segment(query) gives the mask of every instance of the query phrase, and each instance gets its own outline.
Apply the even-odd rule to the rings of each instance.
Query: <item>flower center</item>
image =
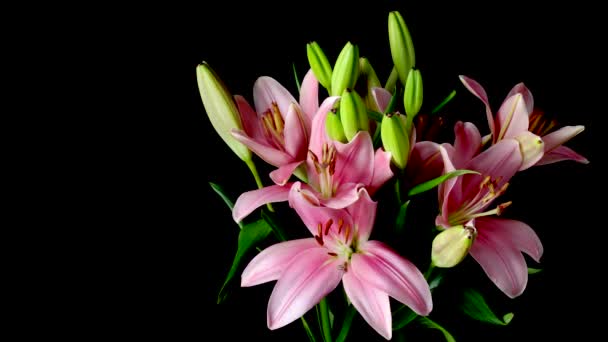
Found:
[[[319,191],[324,198],[328,198],[334,196],[338,184],[334,184],[333,177],[335,172],[336,156],[336,150],[334,146],[324,143],[322,147],[322,153],[320,161],[318,157],[314,152],[309,150],[309,155],[313,163],[319,179]]]
[[[493,179],[487,175],[479,185],[479,191],[473,196],[469,200],[465,201],[462,207],[448,216],[448,220],[451,225],[458,225],[463,224],[475,218],[485,216],[494,215],[501,215],[505,208],[511,205],[511,201],[497,205],[494,209],[486,211],[481,211],[491,202],[505,192],[508,187],[509,183],[505,183],[499,188],[500,177]]]
[[[328,249],[327,254],[333,257],[338,258],[344,262],[340,266],[342,270],[347,271],[348,264],[352,255],[356,250],[356,238],[351,225],[345,223],[341,217],[336,223],[331,219],[325,222],[319,222],[317,226],[317,233],[314,237],[318,244]]]
[[[272,102],[271,108],[267,110],[261,115],[261,119],[263,130],[268,142],[274,147],[281,150],[284,150],[284,137],[283,133],[284,129],[284,121],[280,111],[276,102]]]
[[[547,134],[555,128],[557,124],[557,120],[548,118],[543,112],[535,109],[530,115],[529,120],[529,131],[541,137]]]

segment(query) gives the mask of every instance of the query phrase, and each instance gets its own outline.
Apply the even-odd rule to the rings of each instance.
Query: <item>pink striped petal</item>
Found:
[[[367,241],[373,229],[376,214],[377,202],[373,201],[365,189],[361,188],[358,193],[360,198],[357,201],[347,208],[347,210],[350,214],[352,218],[354,227],[356,227],[356,233],[358,237],[358,242],[361,243]]]
[[[581,125],[575,126],[566,126],[559,129],[542,137],[543,141],[545,145],[545,152],[548,152],[564,144],[571,139],[583,131],[585,127]]]
[[[413,186],[429,180],[440,176],[444,170],[443,160],[437,143],[429,141],[422,141],[415,144],[410,155],[406,169],[407,177]]]
[[[313,119],[319,108],[319,97],[318,92],[319,84],[311,68],[306,74],[302,82],[300,90],[300,105],[304,113],[304,120],[307,132],[310,132]]]
[[[239,95],[235,95],[234,98],[240,114],[244,130],[246,134],[256,140],[263,139],[263,133],[260,125],[260,121],[258,115],[243,96]]]
[[[482,217],[475,220],[475,226],[477,229],[484,230],[485,234],[489,234],[494,235],[496,239],[503,241],[506,245],[510,244],[515,248],[527,254],[537,262],[540,262],[540,259],[543,253],[543,246],[537,235],[531,227],[523,222],[519,221],[492,217]]]
[[[383,113],[387,108],[390,102],[391,97],[392,99],[392,94],[387,90],[383,88],[377,87],[373,87],[372,90],[372,96],[379,111]]]
[[[308,141],[308,135],[303,120],[302,114],[298,105],[293,103],[289,107],[285,120],[284,135],[286,152],[296,161],[304,161],[307,155]]]
[[[498,136],[495,138],[495,142],[502,139],[514,138],[524,132],[528,131],[529,125],[529,114],[522,94],[518,93],[506,99],[498,110],[496,117],[496,126]]]
[[[472,79],[468,77],[461,75],[459,78],[463,84],[470,92],[481,100],[485,105],[487,121],[493,137],[496,139],[495,135],[499,133],[496,131],[493,116],[487,95],[483,87],[479,83]]]
[[[464,123],[459,120],[455,125],[454,129],[455,135],[455,144],[454,142],[455,153],[453,157],[453,163],[456,168],[461,168],[477,154],[481,147],[481,136],[479,131],[473,123],[468,122]]]
[[[565,146],[560,146],[550,151],[545,153],[540,161],[535,164],[538,165],[542,165],[551,164],[556,162],[568,160],[572,160],[580,163],[587,164],[589,163],[589,160],[577,153],[571,149]]]
[[[247,146],[249,149],[261,158],[268,163],[274,166],[278,167],[293,161],[293,158],[284,152],[277,149],[266,144],[264,140],[255,140],[245,134],[245,132],[233,129],[231,132],[232,136],[240,142]]]
[[[279,279],[285,269],[293,260],[295,256],[309,249],[318,247],[317,242],[312,238],[301,239],[288,241],[275,244],[265,249],[254,257],[245,268],[241,276],[241,287],[247,287],[256,285]]]
[[[275,184],[280,185],[285,185],[293,173],[296,168],[303,162],[299,161],[280,166],[279,168],[271,172],[269,175],[271,179]]]
[[[508,94],[505,99],[507,99],[516,94],[521,94],[523,98],[523,100],[525,104],[526,109],[529,114],[533,112],[534,106],[534,102],[532,94],[529,89],[525,86],[523,82],[515,85]]]
[[[388,341],[392,336],[392,316],[390,306],[389,296],[385,293],[366,283],[360,279],[352,272],[346,272],[342,278],[345,291],[349,299],[355,308],[369,325]]]
[[[322,205],[332,208],[336,209],[340,209],[348,207],[359,199],[359,190],[364,186],[359,183],[346,183],[339,186],[334,196],[327,198],[320,198],[319,200]]]
[[[351,183],[360,183],[366,185],[371,184],[374,171],[374,163],[370,162],[374,159],[374,151],[371,137],[367,131],[359,131],[349,143],[345,144],[336,142],[335,147],[337,151],[335,170],[333,178],[338,184]]]
[[[391,154],[390,152],[386,152],[380,148],[376,152],[374,158],[373,174],[371,182],[367,188],[368,192],[372,195],[394,175],[390,167]]]
[[[356,253],[352,255],[350,270],[363,282],[375,287],[408,306],[414,311],[420,315],[428,315],[432,309],[432,299],[429,287],[421,272],[413,264],[396,253],[386,245],[378,241],[368,241],[361,246],[364,250],[364,254]]]
[[[341,264],[340,259],[329,256],[326,248],[314,248],[306,250],[294,257],[292,262],[285,267],[290,271],[284,272],[276,284],[270,297],[268,305],[267,316],[268,328],[272,330],[280,328],[294,321],[302,316],[328,294],[335,289],[340,282],[343,271],[338,268]]]
[[[233,209],[232,215],[235,222],[239,222],[256,209],[265,204],[270,203],[287,201],[290,187],[286,186],[273,185],[255,190],[245,192],[238,197]]]
[[[277,81],[271,77],[263,76],[258,78],[254,84],[253,94],[254,96],[254,102],[257,113],[262,114],[272,108],[272,104],[276,103],[283,118],[285,121],[285,116],[291,103],[297,103],[294,97],[290,94],[288,90]]]

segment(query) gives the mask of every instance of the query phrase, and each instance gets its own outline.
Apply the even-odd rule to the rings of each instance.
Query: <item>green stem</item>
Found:
[[[348,335],[352,321],[357,311],[356,310],[353,305],[349,305],[349,306],[345,315],[344,322],[343,322],[341,330],[336,340],[336,342],[343,342],[347,339],[346,338]]]
[[[326,298],[323,298],[319,303],[320,316],[321,322],[321,328],[323,337],[325,342],[332,342],[331,329],[329,315],[329,309],[328,307]]]
[[[402,204],[401,187],[401,183],[399,175],[396,177],[395,188],[395,192],[398,206],[400,207]]]
[[[245,161],[251,172],[259,189],[263,188],[264,186],[258,173],[255,164],[252,159],[248,159],[250,160]],[[271,212],[274,212],[274,209],[270,203],[269,204],[268,202],[267,207]]]
[[[316,337],[315,339],[314,335],[311,330],[309,325],[303,315],[301,318],[301,320],[302,324],[305,330],[310,342],[316,342]]]
[[[429,280],[432,273],[435,267],[435,265],[431,262],[427,270],[424,274],[424,276],[427,281]]]

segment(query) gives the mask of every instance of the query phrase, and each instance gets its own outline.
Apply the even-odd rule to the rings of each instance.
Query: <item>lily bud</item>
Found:
[[[446,229],[435,237],[432,243],[432,254],[431,258],[434,265],[438,267],[448,268],[456,265],[462,261],[468,253],[476,235],[476,230],[472,227],[464,227],[461,225]]]
[[[326,128],[326,133],[331,139],[342,143],[346,143],[347,139],[344,133],[343,126],[341,121],[340,116],[336,109],[332,109],[327,115],[325,124]]]
[[[409,71],[415,66],[415,53],[413,43],[409,31],[401,14],[397,10],[389,13],[388,25],[390,49],[393,62],[397,70],[401,83],[405,85]]]
[[[537,135],[530,132],[523,132],[515,138],[519,143],[519,148],[522,155],[522,164],[519,170],[524,170],[534,165],[543,157],[544,153],[544,143],[542,139]]]
[[[416,69],[412,69],[409,73],[405,84],[404,99],[404,104],[406,115],[412,119],[418,114],[422,105],[423,99],[423,86],[422,79],[420,71]]]
[[[359,51],[357,46],[349,42],[348,42],[341,51],[336,61],[331,78],[331,92],[332,96],[339,96],[346,88],[353,88],[357,80],[359,73]]]
[[[395,113],[393,114],[388,114],[383,117],[381,125],[381,139],[383,144],[384,150],[391,153],[392,162],[401,170],[405,169],[409,158],[410,148],[410,140],[407,131],[405,117],[399,113]]]
[[[250,150],[244,145],[235,139],[230,133],[231,129],[243,130],[240,115],[232,96],[227,89],[221,80],[206,62],[203,62],[196,67],[197,81],[200,94],[204,107],[213,127],[222,139],[242,161],[250,161],[252,157]]]
[[[321,48],[318,43],[313,41],[313,42],[307,44],[307,55],[310,66],[315,76],[321,85],[329,91],[331,88],[332,70],[331,66],[326,56]]]
[[[380,82],[375,71],[367,58],[361,57],[359,60],[359,68],[360,70],[358,79],[355,88],[364,100],[366,107],[374,110],[375,111],[380,112],[380,109],[376,107],[376,103],[374,100],[372,93],[372,88],[378,87],[382,87]]]
[[[369,120],[367,114],[367,109],[362,99],[355,91],[348,88],[342,93],[340,104],[340,116],[345,135],[348,141],[351,141],[358,131],[369,131]]]

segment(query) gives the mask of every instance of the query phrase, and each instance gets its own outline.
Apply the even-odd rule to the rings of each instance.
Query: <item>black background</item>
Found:
[[[454,88],[459,94],[448,108],[454,115],[476,122],[485,134],[485,117],[482,104],[462,87],[457,75],[465,74],[479,81],[486,88],[494,111],[514,84],[524,81],[534,95],[536,105],[557,118],[564,125],[585,125],[586,130],[567,144],[592,162],[588,166],[567,162],[534,168],[517,175],[508,191],[513,203],[504,216],[526,222],[536,230],[545,248],[540,274],[531,276],[524,295],[511,301],[497,290],[471,260],[465,261],[461,281],[479,285],[498,314],[513,311],[516,315],[508,327],[483,326],[460,316],[436,316],[460,340],[524,340],[571,332],[583,337],[594,331],[591,310],[601,289],[596,266],[602,212],[595,211],[593,195],[599,192],[595,172],[600,158],[592,149],[598,133],[597,115],[605,115],[596,80],[599,70],[599,23],[593,20],[593,9],[560,5],[538,8],[520,3],[504,3],[493,8],[457,3],[376,1],[365,4],[314,2],[242,5],[226,1],[182,6],[154,5],[112,10],[98,22],[94,35],[105,47],[90,53],[103,52],[105,67],[98,76],[109,80],[100,105],[111,120],[105,140],[102,192],[111,199],[103,200],[96,218],[106,224],[104,230],[96,230],[94,239],[103,245],[86,268],[92,274],[83,284],[72,324],[64,322],[54,329],[78,326],[79,336],[166,338],[170,340],[234,340],[305,341],[305,336],[299,322],[273,332],[266,329],[266,304],[273,284],[237,289],[221,306],[214,303],[235,251],[238,231],[227,208],[208,186],[209,181],[223,185],[233,197],[256,187],[245,165],[225,146],[208,121],[196,85],[195,66],[206,60],[224,80],[231,92],[252,100],[252,87],[257,76],[270,75],[296,93],[291,66],[293,62],[301,78],[307,70],[305,43],[316,39],[333,61],[347,40],[359,45],[361,55],[369,58],[381,80],[385,80],[392,65],[388,43],[387,22],[389,10],[401,11],[415,43],[417,63],[424,77],[426,107],[440,100]],[[352,334],[364,340],[382,340],[357,316]],[[438,332],[417,332],[427,339],[442,340]]]

